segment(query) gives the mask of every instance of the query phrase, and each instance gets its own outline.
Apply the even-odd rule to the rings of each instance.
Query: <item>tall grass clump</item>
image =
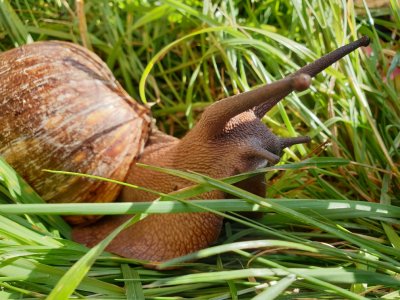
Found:
[[[251,173],[218,180],[201,175],[174,170],[157,169],[192,181],[194,186],[170,195],[159,194],[161,201],[156,203],[76,204],[46,204],[0,157],[0,299],[348,299],[400,299],[400,271],[400,180],[400,100],[399,49],[400,7],[398,1],[389,0],[377,7],[374,1],[291,1],[287,0],[267,1],[204,1],[186,0],[138,1],[99,0],[95,1],[0,0],[0,50],[4,51],[33,41],[59,39],[81,44],[99,54],[131,96],[151,107],[159,129],[180,138],[193,126],[204,108],[217,100],[281,78],[320,56],[363,35],[370,36],[371,45],[346,57],[316,77],[309,90],[289,96],[262,119],[279,136],[310,135],[313,143],[286,149],[280,165]],[[96,247],[90,250],[69,240],[70,228],[59,215],[65,214],[136,214],[128,223],[133,223],[152,213],[205,211],[215,212],[225,217],[224,229],[217,245],[166,263],[164,267],[179,264],[179,269],[153,270],[144,268],[142,262],[118,257],[103,251],[115,232]],[[233,186],[235,182],[258,174],[265,174],[268,190],[265,199]],[[236,199],[208,201],[195,200],[197,195],[218,188]],[[263,218],[253,219],[237,212],[263,211]]]

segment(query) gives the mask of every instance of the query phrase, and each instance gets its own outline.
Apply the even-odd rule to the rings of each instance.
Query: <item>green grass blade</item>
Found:
[[[335,227],[312,218],[288,208],[282,206],[277,203],[274,203],[256,195],[250,193],[239,188],[203,175],[156,167],[152,166],[146,166],[146,168],[166,173],[199,183],[206,183],[211,185],[217,189],[221,190],[227,193],[264,207],[267,207],[278,213],[300,222],[313,226],[315,226],[325,231],[350,242],[364,249],[369,249],[372,253],[376,253],[375,249],[372,248],[362,240],[355,237],[337,226]],[[380,257],[397,266],[400,267],[400,263],[381,253],[377,253]]]
[[[18,277],[35,283],[44,284],[56,284],[58,280],[64,276],[65,272],[63,269],[49,266],[31,259],[21,258],[14,259],[11,259],[7,261],[3,261],[0,267],[0,276]],[[94,279],[86,277],[81,282],[78,288],[84,291],[111,295],[115,296],[123,294],[123,289],[120,287]]]
[[[115,236],[128,226],[132,225],[141,219],[142,215],[138,214],[130,219],[119,226],[114,230],[102,241],[91,249],[78,261],[73,265],[57,283],[47,298],[49,300],[61,300],[68,299],[78,286],[86,275],[97,258],[100,255]]]
[[[318,252],[315,248],[297,243],[275,240],[258,240],[256,241],[252,241],[240,242],[211,247],[183,256],[173,259],[161,264],[159,268],[164,268],[172,266],[183,262],[195,260],[203,258],[214,255],[220,254],[231,251],[241,249],[253,249],[271,247],[278,247],[291,248],[305,251],[314,252]]]
[[[0,23],[5,29],[9,35],[10,35],[14,42],[14,46],[20,46],[33,41],[31,37],[23,23],[11,6],[8,0],[0,0]]]
[[[121,267],[123,277],[125,281],[125,287],[127,300],[134,300],[145,299],[145,298],[142,286],[140,281],[140,277],[137,271],[132,269],[126,264],[122,264]]]
[[[0,204],[0,213],[6,215],[14,214],[63,215],[112,215],[141,213],[145,212],[152,213],[199,212],[203,210],[197,206],[202,206],[217,211],[231,211],[235,212],[246,211],[252,211],[273,212],[271,208],[261,206],[237,199],[216,199],[212,201],[202,200],[191,200],[192,205],[172,200],[156,202],[110,203],[84,203],[74,204],[70,203],[60,204]],[[297,211],[305,213],[314,217],[322,217],[326,219],[355,218],[363,217],[376,219],[383,218],[387,218],[400,219],[400,208],[392,205],[386,205],[375,203],[367,203],[362,201],[325,199],[327,200],[311,199],[285,199],[279,200],[275,199],[265,198],[267,200]]]
[[[254,300],[274,299],[278,297],[295,281],[296,281],[296,276],[295,276],[291,274],[287,276],[286,276],[270,287],[269,287],[262,292],[258,295],[255,297],[251,299]]]
[[[0,155],[0,186],[3,185],[9,191],[10,199],[16,203],[44,203],[40,196],[20,177],[4,160]],[[70,231],[70,227],[61,217],[57,216],[44,216],[40,218],[57,230],[65,237],[69,237]],[[40,220],[34,220],[37,224],[38,227],[44,228]]]

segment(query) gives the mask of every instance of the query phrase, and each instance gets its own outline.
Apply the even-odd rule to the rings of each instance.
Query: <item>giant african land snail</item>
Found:
[[[116,81],[108,68],[97,56],[86,49],[70,43],[54,41],[33,43],[0,54],[0,115],[1,119],[0,142],[0,153],[36,190],[46,201],[59,202],[74,202],[113,201],[118,197],[124,201],[139,201],[154,200],[154,195],[138,190],[123,188],[117,185],[83,178],[44,173],[41,169],[53,169],[86,173],[121,180],[166,193],[191,184],[181,179],[134,166],[136,161],[151,165],[199,172],[217,178],[225,177],[278,163],[283,148],[296,144],[308,142],[309,137],[278,138],[259,120],[267,111],[293,90],[300,91],[308,88],[312,77],[339,59],[361,46],[366,46],[370,42],[366,36],[354,42],[338,49],[281,80],[254,90],[218,101],[205,110],[196,126],[181,140],[164,134],[151,126],[151,116],[147,108],[134,102]],[[123,232],[113,240],[107,250],[123,256],[159,262],[206,247],[215,241],[219,234],[223,218],[209,213],[151,215]],[[74,225],[73,239],[92,247],[127,217],[114,217],[105,217],[95,222],[89,218],[77,217],[66,218]],[[203,197],[212,199],[225,197],[220,191],[206,193]],[[252,184],[263,186],[253,180]],[[258,192],[263,193],[263,187]]]

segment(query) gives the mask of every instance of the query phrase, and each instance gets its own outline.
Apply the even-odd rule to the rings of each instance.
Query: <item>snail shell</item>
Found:
[[[148,137],[151,120],[149,110],[135,102],[120,86],[105,63],[98,57],[80,46],[64,42],[53,41],[49,42],[38,42],[20,47],[0,54],[0,121],[2,128],[0,132],[0,153],[28,182],[47,202],[111,202],[116,198],[120,190],[118,185],[80,177],[55,174],[50,174],[42,169],[63,170],[96,175],[123,181],[130,167],[141,152]],[[82,217],[68,217],[68,221],[76,224],[88,221]]]

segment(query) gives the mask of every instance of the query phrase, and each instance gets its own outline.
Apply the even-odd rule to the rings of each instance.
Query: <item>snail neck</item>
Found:
[[[157,214],[148,216],[144,219],[120,233],[107,248],[107,250],[125,257],[148,260],[157,263],[204,248],[213,243],[218,238],[222,224],[222,217],[209,213],[179,213],[175,214]],[[187,157],[179,155],[181,140],[175,138],[153,129],[144,149],[137,162],[145,164],[178,169],[183,169],[188,165],[187,158],[196,154],[192,153]],[[168,193],[193,184],[190,182],[173,176],[143,168],[133,163],[125,182],[160,192]],[[130,216],[108,216],[96,223],[88,226],[74,228],[72,236],[74,240],[91,247],[95,245]],[[132,188],[124,187],[120,195],[121,201],[133,202],[150,201],[158,197],[151,193]],[[217,191],[201,194],[201,198],[216,199],[223,199],[224,193]]]

